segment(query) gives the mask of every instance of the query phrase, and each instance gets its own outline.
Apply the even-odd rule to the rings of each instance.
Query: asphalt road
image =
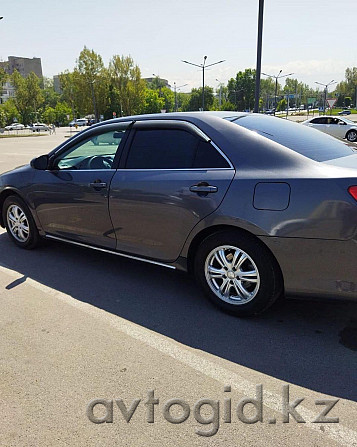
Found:
[[[217,311],[202,295],[191,278],[183,273],[58,243],[47,243],[38,250],[24,251],[12,245],[4,231],[0,229],[0,415],[0,447],[7,446],[174,446],[200,445],[219,446],[242,445],[267,446],[357,446],[357,307],[356,303],[287,300],[257,319],[239,319]],[[54,136],[0,139],[0,172],[10,169],[48,151],[67,137],[68,130],[60,129]],[[86,415],[87,403],[98,398],[124,401],[128,410],[134,399],[142,399],[128,424],[114,401],[113,423],[93,424]],[[238,420],[234,407],[244,397],[254,397],[258,383],[263,385],[263,422],[249,425]],[[162,412],[166,402],[172,398],[183,399],[190,408],[190,417],[181,424],[168,423]],[[219,401],[220,409],[219,423],[201,424],[193,405],[202,397]],[[306,423],[297,423],[291,416],[289,424],[282,422],[282,387],[290,384],[290,402],[297,398],[305,398],[297,408]],[[312,423],[324,407],[315,405],[315,399],[340,399],[328,416],[339,417],[339,423]],[[154,390],[159,402],[155,407],[155,423],[147,422],[145,402],[148,390]],[[227,397],[232,399],[232,422],[228,423],[224,401]],[[202,415],[209,421],[209,410],[218,415],[212,403],[203,407]],[[201,436],[195,431],[208,431],[216,427],[219,431],[211,437]],[[185,411],[174,405],[170,413],[177,418]],[[105,415],[103,406],[97,406],[93,414],[97,417]],[[251,404],[245,410],[248,415],[254,415]],[[226,385],[231,385],[231,392],[223,392]]]

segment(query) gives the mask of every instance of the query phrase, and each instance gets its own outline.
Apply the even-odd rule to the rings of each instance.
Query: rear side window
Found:
[[[270,117],[263,115],[247,115],[232,121],[232,122],[260,134],[313,160],[321,162],[348,156],[356,152],[344,143],[331,136],[325,134],[315,129],[275,117]]]
[[[138,129],[135,133],[129,153],[126,165],[126,169],[178,169],[201,168],[227,168],[229,165],[219,152],[210,144],[184,130],[178,129]]]
[[[310,123],[315,124],[327,124],[326,118],[316,118],[310,121],[312,122]]]
[[[211,143],[199,140],[197,148],[196,156],[195,158],[193,168],[230,168],[228,163],[217,150],[213,147]]]

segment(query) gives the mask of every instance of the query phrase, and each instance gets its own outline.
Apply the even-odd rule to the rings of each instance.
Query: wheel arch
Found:
[[[346,132],[345,137],[347,139],[348,134],[352,132],[355,132],[357,135],[357,129],[351,128],[353,129],[350,129]]]
[[[16,196],[23,200],[25,199],[19,194],[17,190],[11,188],[7,188],[0,193],[0,226],[4,228],[5,228],[5,224],[3,220],[3,205],[7,197],[12,196]]]
[[[187,269],[189,273],[193,273],[194,258],[197,250],[202,241],[213,234],[225,231],[233,231],[245,236],[248,238],[253,239],[259,242],[267,251],[270,255],[273,260],[278,271],[283,285],[284,285],[284,280],[281,268],[278,261],[273,253],[270,249],[259,237],[248,231],[240,227],[232,225],[223,224],[219,224],[204,229],[197,233],[191,242],[188,249],[187,260]]]

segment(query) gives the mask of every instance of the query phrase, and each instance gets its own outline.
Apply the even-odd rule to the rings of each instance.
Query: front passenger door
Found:
[[[120,124],[115,126],[99,128],[87,133],[87,137],[83,133],[83,139],[67,146],[52,158],[49,170],[35,172],[39,179],[34,180],[35,189],[31,195],[39,219],[43,229],[48,235],[112,249],[116,248],[116,240],[108,208],[108,197],[110,185],[115,172],[115,158],[128,124]]]

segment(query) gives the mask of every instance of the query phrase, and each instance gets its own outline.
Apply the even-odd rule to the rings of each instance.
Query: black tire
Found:
[[[223,231],[209,236],[201,243],[197,251],[194,262],[194,271],[196,279],[206,295],[212,302],[226,312],[242,317],[255,316],[262,312],[272,305],[283,294],[283,282],[280,269],[275,259],[264,245],[253,236],[239,231]],[[219,264],[222,259],[219,255],[218,248],[223,250],[225,261]],[[235,268],[231,262],[229,268],[223,266],[228,259],[234,261]],[[225,298],[218,288],[228,289]],[[217,277],[213,279],[212,275],[219,271],[223,278]],[[246,294],[244,299],[242,293]]]
[[[351,130],[349,131],[348,131],[346,135],[346,139],[350,142],[356,142],[357,140],[357,131],[355,130]]]
[[[5,199],[3,206],[2,213],[3,221],[5,225],[9,238],[17,245],[22,248],[27,249],[33,249],[38,245],[40,241],[40,237],[35,223],[31,213],[27,205],[20,197],[16,196],[10,196]],[[20,210],[25,217],[24,221],[28,225],[22,227],[20,231],[10,227],[10,218],[8,214],[11,212],[11,209],[16,210]],[[25,227],[27,229],[25,232]]]

